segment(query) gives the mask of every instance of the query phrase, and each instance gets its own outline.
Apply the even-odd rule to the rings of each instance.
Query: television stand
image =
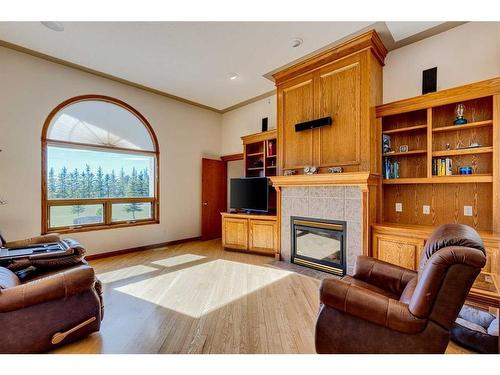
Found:
[[[277,225],[277,216],[269,213],[232,213],[222,212],[222,244],[225,249],[256,253],[264,255],[275,256],[278,254],[278,242],[279,244]]]

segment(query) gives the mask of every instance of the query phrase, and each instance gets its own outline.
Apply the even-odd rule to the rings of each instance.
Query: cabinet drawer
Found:
[[[236,249],[247,250],[248,248],[248,219],[230,218],[224,218],[223,221],[222,242],[224,247]]]
[[[249,249],[253,251],[260,251],[264,252],[275,253],[277,246],[277,230],[275,221],[257,220],[250,220],[249,223],[250,234],[249,237]]]

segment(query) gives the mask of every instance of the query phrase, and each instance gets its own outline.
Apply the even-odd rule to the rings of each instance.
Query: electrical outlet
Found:
[[[395,203],[395,211],[397,212],[401,212],[403,211],[402,204],[403,203]]]
[[[471,216],[473,215],[472,206],[464,206],[464,216]]]
[[[430,213],[430,206],[428,205],[423,205],[423,214],[425,215],[429,215]]]

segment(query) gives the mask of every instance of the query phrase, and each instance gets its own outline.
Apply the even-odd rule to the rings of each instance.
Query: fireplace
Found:
[[[296,264],[342,276],[346,273],[346,221],[316,219],[303,217],[291,216],[292,255],[291,261]]]

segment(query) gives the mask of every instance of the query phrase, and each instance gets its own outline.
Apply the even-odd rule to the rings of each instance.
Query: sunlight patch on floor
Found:
[[[151,262],[153,264],[165,267],[174,267],[183,264],[200,260],[207,258],[204,256],[192,254],[182,254],[184,255],[180,255]]]
[[[271,284],[292,274],[294,272],[219,259],[179,270],[115,288],[116,290],[192,317],[198,318],[259,289]]]
[[[133,277],[145,274],[152,272],[158,271],[158,269],[153,267],[142,265],[136,265],[134,266],[126,267],[119,269],[107,272],[97,274],[98,279],[103,283],[108,284],[106,283],[111,283]]]

